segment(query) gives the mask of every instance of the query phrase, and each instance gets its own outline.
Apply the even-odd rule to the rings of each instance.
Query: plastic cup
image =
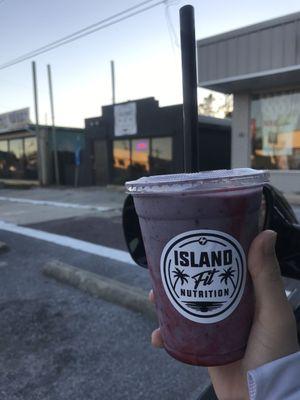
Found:
[[[166,351],[175,358],[183,362],[196,365],[211,366],[227,364],[243,357],[252,321],[254,309],[253,289],[246,263],[249,246],[258,232],[258,223],[263,184],[268,181],[269,173],[246,168],[239,169],[211,171],[188,174],[179,174],[144,177],[126,184],[127,192],[133,195],[135,207],[138,215],[154,292],[159,323]]]

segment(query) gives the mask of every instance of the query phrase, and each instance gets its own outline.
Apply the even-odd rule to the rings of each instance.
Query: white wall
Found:
[[[250,166],[250,122],[250,95],[246,94],[234,94],[234,108],[232,122],[232,129],[231,152],[231,168],[246,167]]]

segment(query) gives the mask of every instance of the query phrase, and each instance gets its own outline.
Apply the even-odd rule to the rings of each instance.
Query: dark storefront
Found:
[[[52,128],[48,126],[39,126],[39,140],[36,134],[36,125],[28,124],[23,128],[18,130],[3,132],[0,133],[0,179],[4,180],[9,179],[22,180],[39,181],[43,184],[50,184],[55,183],[54,174],[54,161],[52,137]],[[56,127],[56,137],[59,167],[60,183],[67,185],[74,185],[75,179],[75,174],[77,173],[78,184],[84,184],[84,172],[82,164],[85,143],[83,129],[62,127]],[[43,172],[44,170],[44,177],[42,178]]]
[[[0,140],[0,177],[4,179],[13,179],[36,180],[38,179],[38,160],[37,142],[36,137],[31,134],[27,130],[9,135],[1,135]]]
[[[102,185],[107,183],[122,184],[127,180],[134,179],[147,175],[175,173],[183,171],[183,144],[182,121],[182,105],[169,106],[160,108],[158,102],[153,97],[139,100],[102,107],[102,117],[90,118],[85,120],[86,145],[85,160],[85,166],[90,173],[86,174],[86,184]],[[230,121],[208,117],[199,117],[199,127],[200,145],[198,153],[201,170],[209,169],[230,168]]]

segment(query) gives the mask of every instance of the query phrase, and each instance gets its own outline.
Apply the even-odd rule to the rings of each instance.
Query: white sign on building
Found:
[[[136,102],[131,102],[123,104],[114,105],[114,132],[115,136],[132,135],[137,134],[137,117]]]
[[[25,128],[28,123],[30,123],[29,108],[26,108],[18,110],[2,114],[0,114],[0,133]]]

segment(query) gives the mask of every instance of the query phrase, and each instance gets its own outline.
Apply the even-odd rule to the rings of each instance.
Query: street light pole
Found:
[[[41,185],[46,185],[47,181],[46,172],[46,155],[44,143],[44,139],[43,139],[39,124],[38,98],[37,79],[36,69],[36,65],[35,61],[32,61],[32,68],[33,90],[34,99],[35,117],[35,131],[38,149],[38,163],[39,167],[38,171],[39,181]]]
[[[58,156],[57,151],[56,130],[55,125],[54,108],[53,97],[52,82],[51,71],[51,67],[48,63],[47,67],[48,77],[49,88],[50,104],[51,111],[52,127],[52,138],[53,146],[54,160],[55,178],[56,184],[59,185],[60,183],[59,173]]]
[[[114,105],[116,100],[115,95],[115,73],[114,62],[112,59],[110,63],[111,65],[111,75],[112,91],[112,104]]]

